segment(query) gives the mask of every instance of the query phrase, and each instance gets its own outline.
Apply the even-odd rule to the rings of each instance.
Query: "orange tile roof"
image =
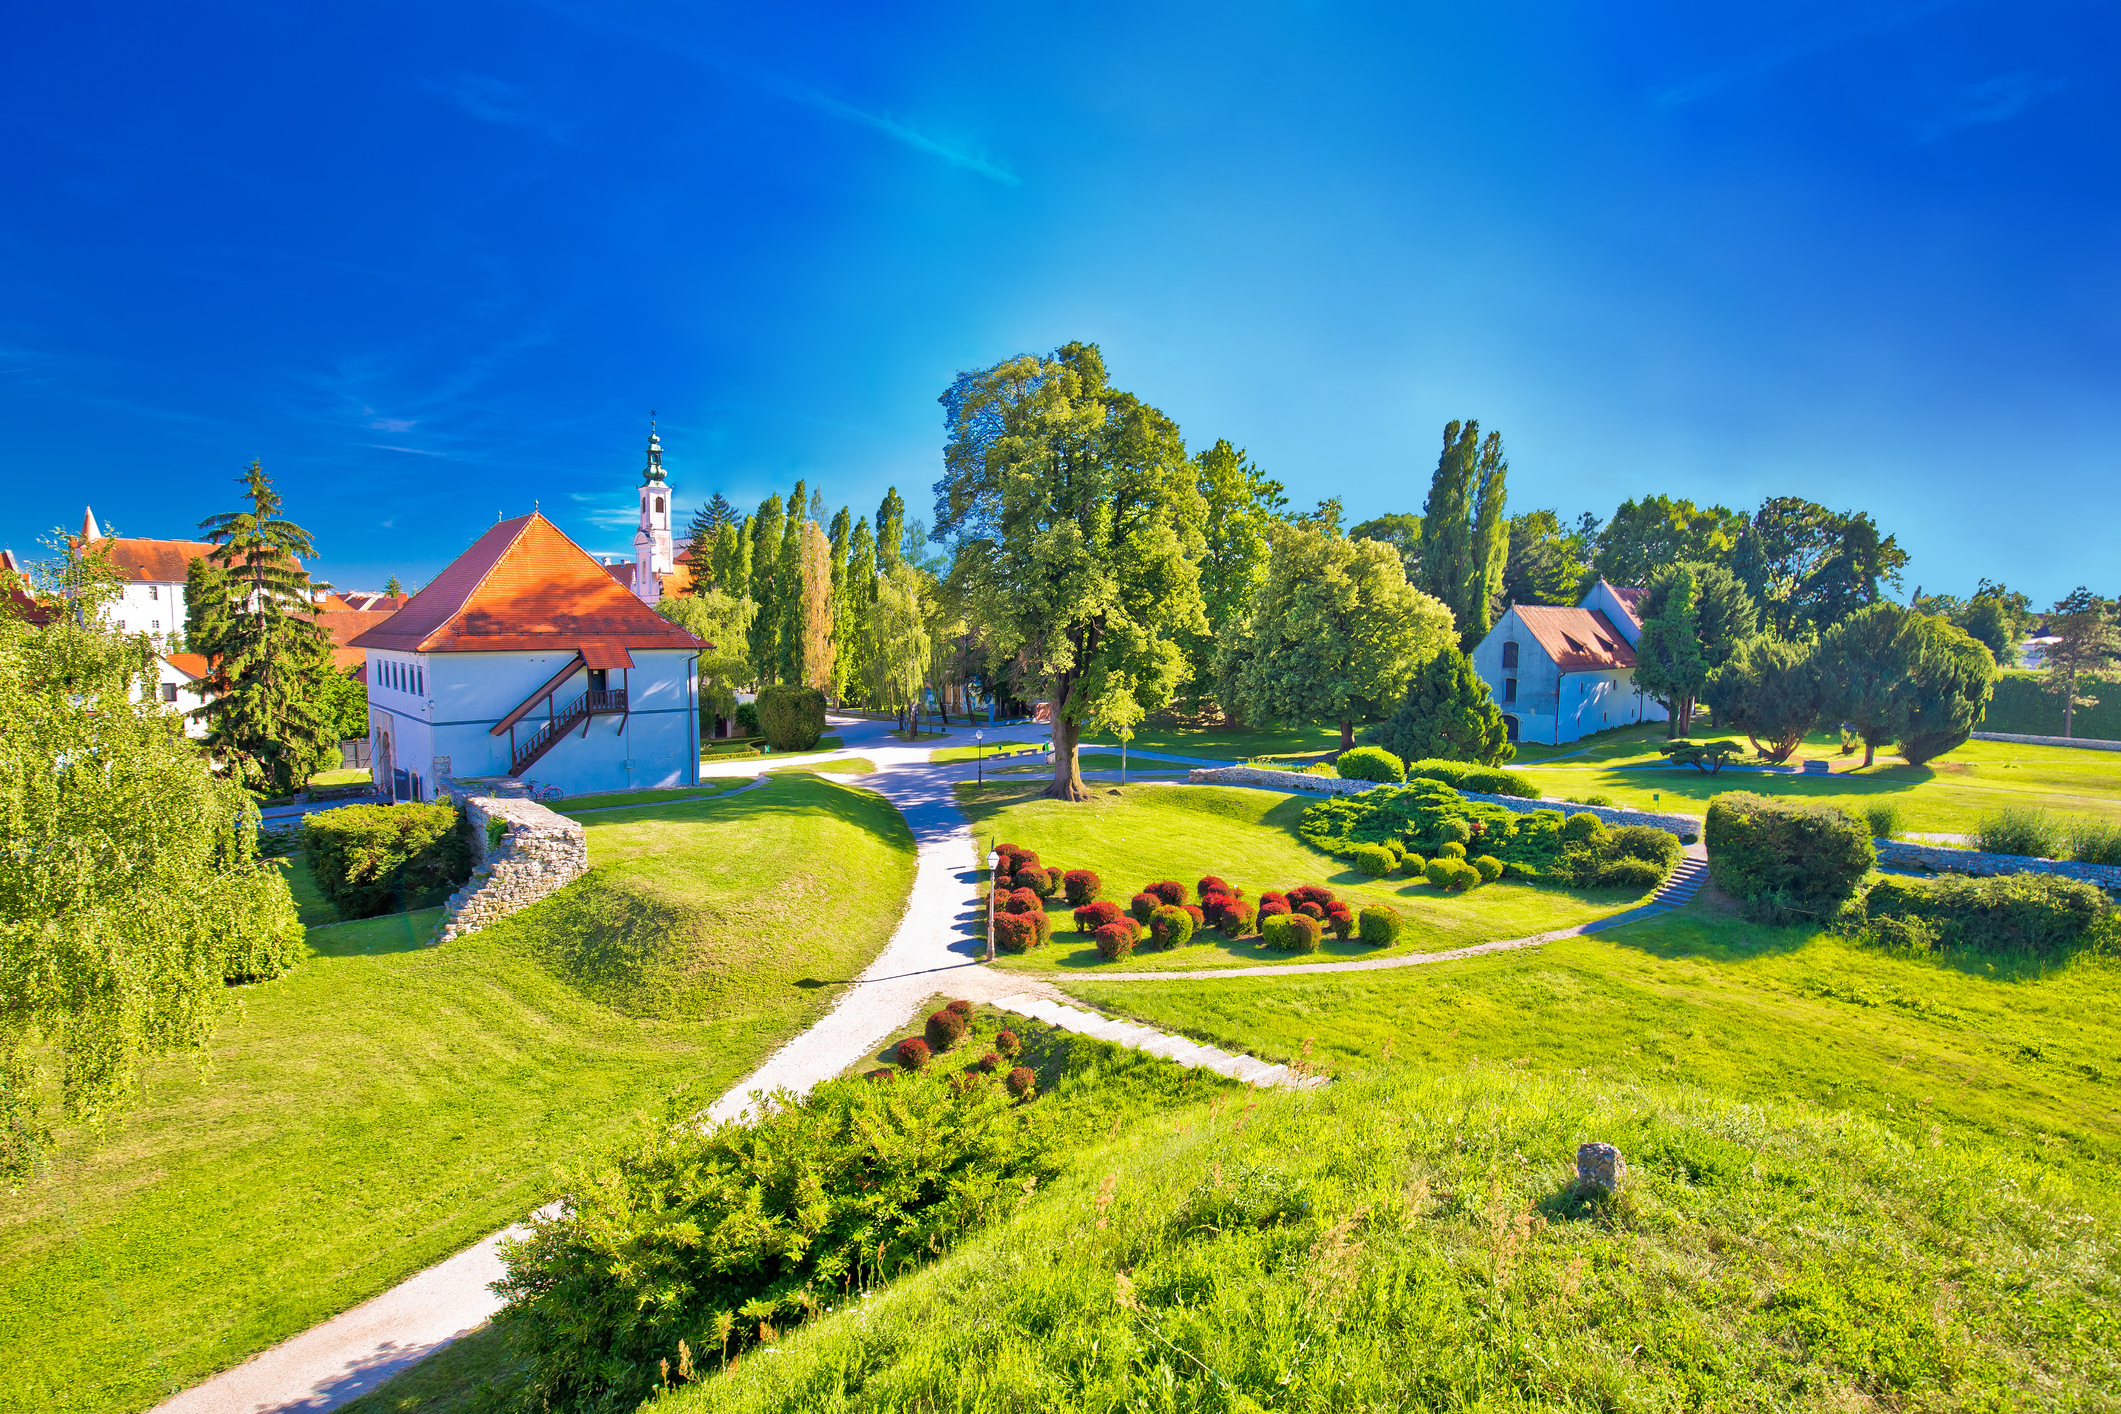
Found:
[[[387,621],[360,634],[350,646],[413,652],[541,650],[578,646],[588,640],[612,640],[628,648],[698,649],[701,641],[643,605],[600,564],[542,515],[535,514],[496,524]]]
[[[328,609],[315,615],[315,620],[330,633],[334,646],[339,648],[348,647],[361,635],[370,629],[380,626],[394,616],[396,610],[375,610]]]
[[[171,653],[162,655],[168,663],[195,680],[207,677],[210,667],[209,661],[205,655],[190,653]]]
[[[1564,607],[1517,605],[1513,610],[1556,666],[1565,671],[1592,669],[1632,669],[1636,662],[1634,652],[1604,612]]]
[[[218,547],[208,542],[103,537],[91,543],[111,564],[135,582],[183,583],[191,561],[211,554]]]

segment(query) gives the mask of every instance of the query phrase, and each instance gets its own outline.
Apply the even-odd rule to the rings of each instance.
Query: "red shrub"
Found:
[[[1162,900],[1156,895],[1146,891],[1135,894],[1130,901],[1129,911],[1136,921],[1145,924],[1155,908],[1163,905]]]
[[[1002,1055],[1013,1059],[1021,1053],[1022,1045],[1021,1040],[1013,1030],[1005,1029],[997,1033],[995,1039],[996,1050]]]
[[[1019,1066],[1010,1071],[1004,1082],[1010,1095],[1019,1101],[1028,1101],[1036,1095],[1036,1075],[1029,1067]]]
[[[1225,937],[1234,941],[1251,933],[1255,916],[1254,905],[1242,900],[1232,900],[1220,912],[1219,926]]]
[[[1053,924],[1051,915],[1042,910],[1036,913],[1025,915],[1032,923],[1034,932],[1033,946],[1043,946],[1050,940]]]
[[[1028,951],[1040,941],[1034,919],[1043,915],[1004,913],[994,919],[995,939],[998,948],[1005,952],[1021,954]]]
[[[1037,894],[1028,889],[1009,889],[1000,894],[997,900],[997,906],[1003,913],[1029,914],[1043,911],[1043,903]]]
[[[1332,907],[1336,900],[1330,890],[1318,886],[1300,885],[1286,891],[1286,896],[1293,910],[1306,903],[1316,904],[1322,913]]]
[[[1323,930],[1319,921],[1301,913],[1290,916],[1285,926],[1284,945],[1285,950],[1296,952],[1316,952],[1321,944]]]
[[[1109,900],[1094,900],[1074,909],[1073,916],[1077,931],[1088,933],[1123,916],[1122,910],[1117,904]]]
[[[1122,959],[1132,954],[1137,938],[1138,926],[1125,918],[1099,927],[1093,935],[1101,958],[1108,962]]]
[[[1231,890],[1225,881],[1215,875],[1208,875],[1200,879],[1196,885],[1196,894],[1204,901],[1212,893],[1230,894]]]
[[[1212,892],[1203,897],[1199,906],[1205,923],[1212,925],[1219,924],[1222,910],[1233,901],[1229,895],[1218,892]]]
[[[1339,904],[1327,914],[1327,925],[1337,939],[1346,940],[1354,934],[1358,926],[1357,915],[1345,904]]]
[[[931,1048],[923,1038],[911,1037],[900,1041],[895,1049],[895,1058],[901,1067],[910,1071],[919,1070],[927,1064],[932,1054]]]
[[[1190,941],[1196,924],[1189,910],[1181,906],[1163,905],[1152,914],[1150,933],[1157,946],[1167,950],[1181,946]]]
[[[1094,872],[1086,869],[1072,869],[1063,874],[1064,897],[1071,906],[1081,906],[1097,898],[1102,889],[1101,877]]]
[[[938,1011],[927,1018],[924,1029],[926,1042],[932,1052],[939,1053],[951,1050],[962,1040],[969,1028],[969,1023],[964,1015],[946,1008]]]
[[[1031,891],[1041,899],[1050,897],[1057,892],[1060,870],[1043,868],[1034,864],[1020,869],[1015,876],[1014,882],[1017,889]]]
[[[1001,1058],[996,1053],[990,1052],[983,1055],[977,1063],[977,1069],[984,1074],[991,1074],[1001,1067]]]
[[[1291,910],[1286,900],[1276,896],[1263,897],[1258,906],[1257,915],[1262,922],[1269,917],[1291,914]]]
[[[956,999],[949,1003],[947,1009],[957,1013],[967,1018],[968,1023],[974,1012],[974,1004],[966,999]]]
[[[889,1067],[879,1067],[865,1072],[865,1078],[875,1081],[891,1080],[895,1079],[897,1072]]]
[[[1293,911],[1316,921],[1323,921],[1326,915],[1326,910],[1314,901],[1306,900],[1295,904]]]
[[[1205,911],[1197,905],[1187,904],[1179,906],[1192,918],[1195,932],[1199,931],[1206,926],[1207,921]]]
[[[1186,900],[1186,891],[1184,886],[1175,881],[1162,881],[1146,886],[1144,891],[1157,897],[1163,904],[1175,906],[1183,904]]]
[[[1259,904],[1262,909],[1271,904],[1279,905],[1281,911],[1289,911],[1291,906],[1288,898],[1283,892],[1276,890],[1267,890],[1262,893]]]

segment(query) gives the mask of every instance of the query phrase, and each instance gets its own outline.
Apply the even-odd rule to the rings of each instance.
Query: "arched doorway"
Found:
[[[1517,716],[1510,714],[1504,714],[1503,719],[1506,729],[1506,740],[1513,744],[1520,742],[1520,722]]]

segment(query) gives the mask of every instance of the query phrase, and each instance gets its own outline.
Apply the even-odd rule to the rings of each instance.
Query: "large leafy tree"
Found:
[[[2082,692],[2082,678],[2111,664],[2121,653],[2121,635],[2117,635],[2111,606],[2081,585],[2056,604],[2046,619],[2047,635],[2056,640],[2043,646],[2041,667],[2047,688],[2061,696],[2064,709],[2064,737],[2072,736],[2074,707],[2097,705],[2097,699]]]
[[[331,637],[315,617],[315,592],[299,561],[316,553],[310,534],[281,514],[283,502],[256,461],[238,482],[245,487],[249,508],[210,517],[200,527],[216,548],[210,556],[222,574],[202,594],[219,594],[188,613],[190,648],[209,657],[206,747],[245,786],[269,795],[284,795],[300,787],[334,755],[339,742],[332,702]]]
[[[1600,523],[1596,516],[1585,512],[1574,527],[1564,527],[1556,511],[1542,508],[1508,518],[1508,550],[1502,580],[1501,597],[1506,604],[1573,606],[1581,600],[1591,574],[1590,563]]]
[[[1624,502],[1599,532],[1592,568],[1595,575],[1619,586],[1646,586],[1657,568],[1681,561],[1726,563],[1748,521],[1744,513],[1720,506],[1698,507],[1691,501],[1658,495]]]
[[[1442,450],[1421,518],[1420,586],[1452,612],[1461,648],[1470,649],[1488,635],[1500,596],[1508,552],[1508,529],[1505,517],[1507,465],[1499,432],[1480,439],[1478,422],[1451,422],[1445,427]]]
[[[1225,666],[1226,693],[1247,723],[1264,726],[1322,720],[1338,725],[1343,750],[1353,747],[1355,723],[1385,716],[1398,705],[1417,669],[1453,640],[1450,611],[1440,601],[1406,583],[1400,559],[1389,545],[1372,540],[1351,540],[1307,526],[1277,527],[1268,580],[1257,596],[1247,635]]]
[[[256,859],[257,812],[232,773],[215,773],[156,702],[154,658],[144,639],[111,633],[95,615],[54,614],[48,627],[34,630],[0,610],[0,794],[9,804],[0,815],[0,1172],[20,1178],[49,1143],[52,1107],[69,1120],[101,1124],[134,1102],[143,1065],[173,1052],[200,1056],[229,1005],[226,982],[278,976],[294,964],[302,935],[286,882]]]
[[[1642,607],[1643,621],[1634,678],[1637,685],[1667,706],[1669,734],[1684,737],[1691,730],[1693,710],[1712,676],[1757,629],[1757,611],[1743,584],[1727,568],[1713,563],[1683,562],[1659,569],[1650,578]]]
[[[687,595],[663,598],[656,607],[656,612],[689,631],[708,645],[699,655],[701,732],[706,736],[716,720],[734,718],[736,708],[735,690],[754,681],[748,650],[748,631],[755,615],[755,607],[747,597],[733,595],[710,586]]]
[[[928,607],[924,602],[924,580],[919,570],[901,560],[877,579],[875,597],[868,607],[868,638],[872,651],[865,665],[869,674],[869,686],[875,701],[902,714],[902,721],[912,726],[906,715],[916,703],[925,680],[933,644],[928,629]]]
[[[1365,734],[1365,738],[1384,747],[1405,760],[1444,759],[1499,765],[1515,757],[1503,715],[1467,655],[1449,642],[1415,673],[1399,706],[1388,721]]]
[[[1877,746],[1894,741],[1909,729],[1911,700],[1902,685],[1915,673],[1921,641],[1907,630],[1914,613],[1892,602],[1883,602],[1853,613],[1822,634],[1815,655],[1826,689],[1826,709],[1865,742],[1864,768],[1873,765]]]
[[[1196,562],[1204,551],[1205,507],[1176,425],[1157,409],[1112,385],[1097,347],[1071,342],[1047,357],[1024,355],[957,378],[942,396],[949,432],[943,477],[936,486],[938,534],[957,545],[952,577],[992,647],[1015,661],[1017,682],[1030,692],[1043,688],[1053,703],[1055,776],[1046,794],[1064,800],[1088,800],[1076,757],[1083,724],[1113,718],[1108,697],[1127,693],[1147,711],[1166,706],[1186,676],[1185,641],[1207,631]]]
[[[1202,530],[1205,546],[1198,568],[1207,631],[1187,644],[1195,698],[1212,690],[1218,644],[1247,621],[1254,596],[1265,582],[1270,551],[1269,530],[1288,507],[1283,487],[1253,464],[1242,450],[1223,440],[1192,458],[1196,483],[1206,509]]]
[[[1908,704],[1896,750],[1911,764],[1918,766],[1966,742],[1992,696],[1998,670],[1989,648],[1941,617],[1914,613],[1906,626],[1915,666],[1901,687]]]
[[[1770,634],[1759,634],[1739,645],[1726,663],[1713,674],[1703,698],[1714,711],[1719,723],[1745,733],[1757,751],[1774,762],[1785,762],[1823,717],[1826,698],[1819,671],[1813,663],[1811,645],[1779,639]]]
[[[1359,523],[1348,531],[1349,538],[1377,540],[1390,544],[1400,555],[1408,582],[1419,585],[1421,581],[1420,571],[1423,523],[1421,515],[1407,513],[1387,513]]]
[[[1779,634],[1788,639],[1819,633],[1861,608],[1881,601],[1880,580],[1896,583],[1908,557],[1891,536],[1880,537],[1876,524],[1866,513],[1836,513],[1799,497],[1767,498],[1743,528],[1728,561],[1741,576]]]

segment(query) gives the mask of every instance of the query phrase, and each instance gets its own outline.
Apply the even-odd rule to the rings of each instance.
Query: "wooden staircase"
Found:
[[[519,777],[549,751],[576,726],[582,726],[586,738],[588,721],[597,715],[625,714],[627,710],[627,693],[624,689],[610,690],[589,689],[585,691],[536,727],[529,737],[519,742],[512,753],[510,775]]]

